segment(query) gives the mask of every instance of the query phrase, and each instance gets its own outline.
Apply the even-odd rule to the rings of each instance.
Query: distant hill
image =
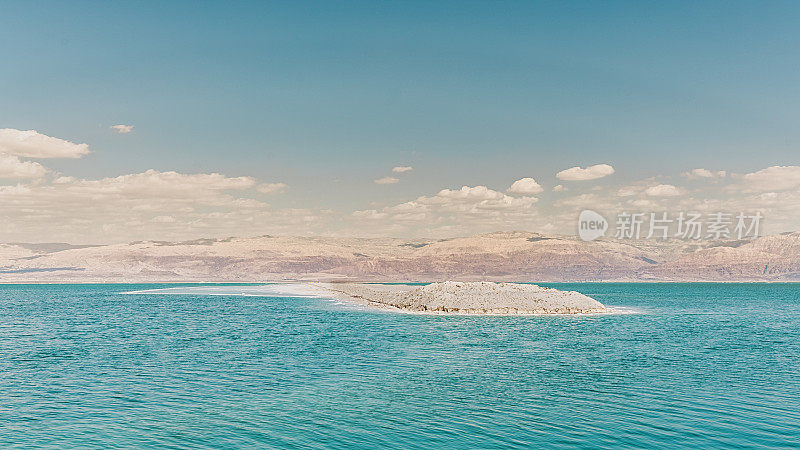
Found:
[[[800,280],[800,232],[780,234],[749,241],[721,241],[711,242],[602,239],[586,243],[573,236],[553,236],[527,232],[498,232],[453,239],[378,239],[266,236],[247,238],[205,239],[180,242],[148,241],[114,245],[76,246],[65,244],[0,244],[0,282],[42,281],[47,282],[219,281],[252,282],[291,279],[345,279],[387,281],[481,280],[516,281],[775,281]]]

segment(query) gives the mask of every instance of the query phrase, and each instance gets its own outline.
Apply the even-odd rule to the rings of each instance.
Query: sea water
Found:
[[[161,285],[0,285],[0,447],[324,447],[328,448],[503,447],[676,447],[799,446],[800,437],[800,284],[559,284],[550,286],[581,291],[608,305],[639,312],[619,315],[508,317],[418,315],[369,310],[316,297],[256,295],[248,288],[211,286],[214,295],[163,292],[132,295],[123,292],[170,287]]]

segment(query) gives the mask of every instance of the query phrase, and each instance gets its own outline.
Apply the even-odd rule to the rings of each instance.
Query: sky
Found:
[[[98,243],[272,234],[417,237],[446,237],[501,230],[574,234],[579,211],[592,207],[612,219],[618,212],[695,211],[763,212],[765,233],[800,230],[800,125],[800,4],[792,2],[50,2],[0,1],[0,241]]]

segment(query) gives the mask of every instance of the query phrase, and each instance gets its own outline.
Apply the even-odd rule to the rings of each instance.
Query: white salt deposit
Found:
[[[345,298],[376,306],[414,312],[472,314],[500,314],[504,315],[525,314],[584,314],[607,313],[612,311],[599,302],[583,294],[572,291],[564,291],[527,284],[483,282],[456,282],[448,281],[421,286],[348,283],[330,283],[323,286]]]

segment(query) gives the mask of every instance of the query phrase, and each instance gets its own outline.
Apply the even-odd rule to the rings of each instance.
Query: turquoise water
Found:
[[[572,284],[554,286],[579,290],[607,304],[640,309],[641,314],[579,317],[456,317],[409,315],[361,310],[321,299],[186,295],[123,295],[119,292],[162,287],[158,285],[0,286],[0,447],[317,447],[340,448],[367,447],[403,448],[426,447],[656,447],[699,446],[706,447],[799,446],[800,437],[800,285],[706,284]]]

